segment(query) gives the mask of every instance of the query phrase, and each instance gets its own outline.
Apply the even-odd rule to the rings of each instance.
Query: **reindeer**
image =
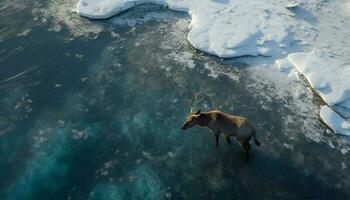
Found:
[[[206,112],[202,112],[199,110],[195,113],[191,108],[191,112],[187,118],[181,129],[185,130],[199,124],[200,127],[205,127],[209,128],[214,136],[215,140],[215,145],[217,149],[219,146],[219,137],[222,132],[224,134],[228,144],[232,143],[231,142],[230,137],[235,137],[240,144],[245,154],[246,159],[250,158],[249,157],[250,145],[250,140],[253,136],[254,141],[257,146],[260,146],[260,142],[256,139],[256,132],[254,126],[244,117],[227,114],[218,110],[214,110]]]

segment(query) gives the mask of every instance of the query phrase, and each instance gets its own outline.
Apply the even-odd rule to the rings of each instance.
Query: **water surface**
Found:
[[[302,84],[290,81],[267,65],[249,66],[238,59],[224,60],[194,50],[186,40],[187,28],[189,21],[187,14],[169,11],[165,7],[150,5],[140,6],[109,20],[93,21],[80,17],[70,10],[75,4],[70,1],[4,1],[0,1],[0,81],[0,199],[346,199],[350,198],[349,187],[349,144],[346,138],[336,136],[320,123],[317,117],[319,103]],[[196,105],[203,110],[218,109],[234,114],[245,116],[256,125],[261,147],[253,146],[251,159],[247,163],[237,143],[229,145],[221,137],[219,150],[215,150],[213,138],[206,129],[194,128],[184,132],[180,129],[196,95],[200,98]]]

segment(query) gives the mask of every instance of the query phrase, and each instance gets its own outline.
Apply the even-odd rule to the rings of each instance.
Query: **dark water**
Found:
[[[331,133],[317,120],[318,103],[301,84],[289,81],[282,75],[265,66],[255,67],[246,65],[240,60],[223,60],[197,52],[186,42],[188,18],[185,14],[172,12],[163,7],[148,5],[139,7],[110,20],[92,21],[82,18],[70,11],[75,2],[67,1],[9,1],[1,0],[0,8],[0,199],[350,199],[349,141]],[[189,103],[195,95],[199,96],[198,107],[205,110],[217,108],[227,112],[245,116],[256,125],[261,147],[253,146],[251,160],[246,162],[237,143],[229,145],[221,138],[220,148],[216,151],[213,139],[208,130],[196,128],[183,132],[180,128],[190,108]]]

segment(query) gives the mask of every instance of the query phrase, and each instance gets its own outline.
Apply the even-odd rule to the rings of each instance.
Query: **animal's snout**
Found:
[[[182,130],[188,129],[187,128],[187,123],[185,123],[184,125],[183,123]]]

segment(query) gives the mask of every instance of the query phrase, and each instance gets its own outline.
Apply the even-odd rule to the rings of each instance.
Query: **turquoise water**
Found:
[[[0,22],[0,199],[350,199],[349,141],[330,132],[319,122],[317,115],[319,104],[302,84],[291,82],[281,74],[264,66],[249,66],[240,59],[224,60],[195,51],[186,40],[188,16],[182,13],[172,12],[163,7],[148,5],[138,7],[109,20],[91,21],[80,17],[70,10],[75,2],[67,1],[2,1]],[[256,125],[261,147],[253,146],[251,158],[247,163],[237,143],[229,145],[221,137],[219,150],[215,150],[213,138],[206,129],[194,128],[184,132],[181,128],[195,95],[200,97],[197,106],[203,110],[218,109],[231,113],[245,116]]]

